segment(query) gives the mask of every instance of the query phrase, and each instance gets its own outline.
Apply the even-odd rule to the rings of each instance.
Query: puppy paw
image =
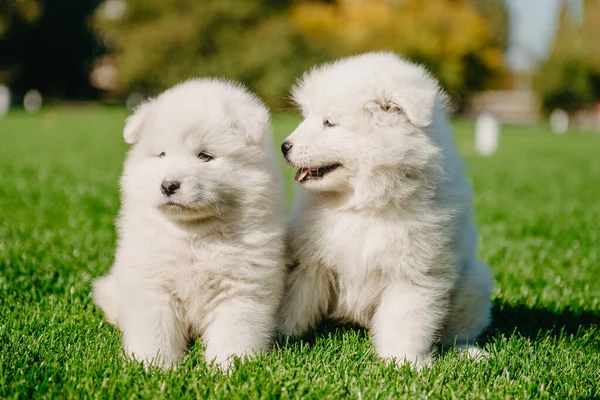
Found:
[[[456,345],[456,347],[459,351],[457,355],[458,359],[465,357],[471,358],[477,361],[479,361],[489,357],[489,353],[486,351],[474,345],[460,344],[462,345]]]
[[[408,355],[408,354],[401,357],[388,357],[384,358],[387,364],[394,363],[397,367],[401,367],[408,364],[412,368],[418,371],[420,371],[425,368],[431,367],[433,363],[433,359],[431,355],[427,354],[421,355]]]
[[[289,317],[285,318],[281,318],[278,325],[277,335],[278,339],[281,338],[285,339],[286,338],[295,337],[299,336],[306,331],[310,329],[314,325],[306,321],[296,321],[294,318]]]
[[[179,357],[175,355],[162,355],[158,352],[151,353],[149,352],[141,352],[129,349],[126,349],[126,354],[132,359],[142,364],[147,371],[151,367],[159,367],[164,369],[168,369],[175,366],[179,360]]]
[[[118,314],[118,296],[115,279],[113,275],[108,275],[103,277],[98,278],[93,282],[91,295],[95,303],[103,312],[105,319],[111,324],[118,327],[118,320],[117,322]]]
[[[277,339],[285,341],[285,339],[298,336],[302,332],[298,329],[295,329],[289,326],[280,326],[277,332]]]

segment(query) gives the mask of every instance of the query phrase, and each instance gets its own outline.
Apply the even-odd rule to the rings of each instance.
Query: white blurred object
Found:
[[[550,125],[553,132],[557,134],[564,134],[568,130],[569,124],[569,118],[568,113],[561,109],[555,109],[550,116]]]
[[[0,117],[5,115],[8,113],[10,106],[10,102],[11,96],[9,88],[3,85],[0,85]]]
[[[499,143],[500,126],[496,118],[489,113],[484,113],[479,116],[476,122],[475,133],[475,147],[479,154],[486,156],[494,154],[497,150]]]
[[[42,105],[42,95],[38,90],[32,89],[25,94],[23,103],[26,111],[31,114],[36,113],[39,111]]]
[[[95,61],[93,68],[90,74],[90,82],[93,87],[106,91],[115,91],[118,86],[118,71],[115,64],[114,59],[108,56],[105,56]]]
[[[127,107],[127,108],[131,110],[141,103],[145,100],[145,96],[142,94],[138,92],[133,92],[128,96],[126,101]]]
[[[101,9],[101,14],[104,18],[108,20],[113,21],[120,19],[124,14],[127,7],[126,3],[122,0],[107,0],[102,4]]]

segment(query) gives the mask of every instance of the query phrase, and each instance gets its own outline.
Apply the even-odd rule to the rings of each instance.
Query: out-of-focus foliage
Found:
[[[503,51],[506,44],[506,12],[500,0],[405,0],[401,2],[386,0],[289,1],[191,0],[128,0],[125,14],[120,19],[110,20],[97,15],[95,25],[117,56],[121,89],[128,90],[156,91],[194,75],[221,75],[247,83],[272,105],[282,105],[292,82],[309,66],[336,57],[372,50],[392,50],[426,65],[441,81],[448,90],[464,94],[490,85],[503,70]]]
[[[27,22],[33,22],[39,17],[40,11],[40,7],[38,1],[34,0],[0,0],[0,38],[4,35],[9,28],[13,19],[18,19]]]
[[[405,0],[400,2],[385,0],[359,1],[340,0],[333,2],[304,1],[297,4],[292,13],[292,19],[302,33],[314,40],[325,40],[335,55],[340,55],[371,50],[392,50],[424,64],[441,80],[446,89],[463,94],[490,85],[493,78],[499,76],[503,70],[503,51],[506,44],[506,21],[502,19],[485,19],[486,14],[493,14],[494,9],[503,10],[502,4],[494,1],[440,0]]]
[[[13,98],[18,99],[25,91],[34,88],[40,91],[46,100],[50,97],[75,99],[92,98],[98,93],[90,86],[88,75],[94,59],[102,53],[102,49],[87,20],[102,0],[0,0],[0,82],[9,84],[15,94]]]
[[[504,50],[508,49],[509,33],[509,15],[503,1],[493,0],[468,0],[488,22],[492,33],[491,42]]]
[[[218,75],[242,81],[248,84],[272,105],[282,104],[282,98],[295,78],[313,62],[320,61],[314,56],[321,53],[310,48],[289,22],[286,12],[289,6],[285,1],[193,0],[129,0],[123,17],[115,21],[104,20],[98,15],[95,21],[99,30],[117,55],[121,87],[126,90],[140,90],[151,92],[167,87],[179,81],[195,76]]]
[[[570,111],[574,111],[592,106],[600,100],[600,2],[596,0],[585,0],[583,21],[578,21],[569,16],[566,6],[562,10],[558,30],[551,55],[540,67],[534,79],[535,88],[541,94],[544,108],[549,111],[556,108],[560,108]]]

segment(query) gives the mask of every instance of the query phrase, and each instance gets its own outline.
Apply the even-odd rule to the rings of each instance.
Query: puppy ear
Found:
[[[143,103],[136,108],[133,114],[129,116],[126,120],[124,129],[123,133],[124,139],[126,143],[131,144],[136,143],[140,138],[141,133],[144,121],[148,113],[149,107],[149,103]]]
[[[269,131],[269,113],[266,107],[260,102],[257,101],[251,104],[238,104],[235,108],[234,112],[236,116],[233,128],[243,133],[247,141],[251,144],[258,144],[262,142],[265,133]]]
[[[437,94],[436,90],[407,89],[382,96],[378,99],[367,103],[365,107],[377,120],[378,124],[393,125],[398,122],[403,118],[407,118],[413,125],[419,128],[423,128],[428,126],[433,122],[434,106]]]

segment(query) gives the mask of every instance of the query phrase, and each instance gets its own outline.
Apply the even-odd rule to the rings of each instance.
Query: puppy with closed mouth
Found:
[[[280,317],[279,331],[284,335],[297,335],[313,327],[324,318],[334,318],[358,324],[369,329],[377,353],[385,359],[400,364],[407,362],[419,367],[430,364],[436,344],[456,345],[472,354],[483,354],[475,347],[468,347],[490,323],[490,302],[493,280],[490,269],[476,258],[477,233],[472,221],[472,193],[444,111],[446,97],[433,77],[423,68],[408,62],[391,53],[367,53],[326,64],[306,72],[292,90],[293,98],[302,111],[303,121],[283,143],[281,149],[288,164],[298,169],[295,179],[300,185],[289,231],[289,246],[294,263],[290,271]]]
[[[140,106],[127,120],[124,132],[126,142],[134,144],[127,155],[121,180],[122,205],[118,219],[118,240],[115,261],[108,275],[93,282],[93,297],[108,321],[122,329],[125,352],[137,360],[166,367],[178,361],[186,351],[189,341],[198,338],[205,344],[205,359],[226,370],[232,365],[233,357],[246,357],[269,349],[276,331],[276,315],[281,301],[285,272],[283,241],[285,222],[279,166],[271,147],[269,113],[263,103],[238,84],[216,79],[194,79],[175,86]]]

